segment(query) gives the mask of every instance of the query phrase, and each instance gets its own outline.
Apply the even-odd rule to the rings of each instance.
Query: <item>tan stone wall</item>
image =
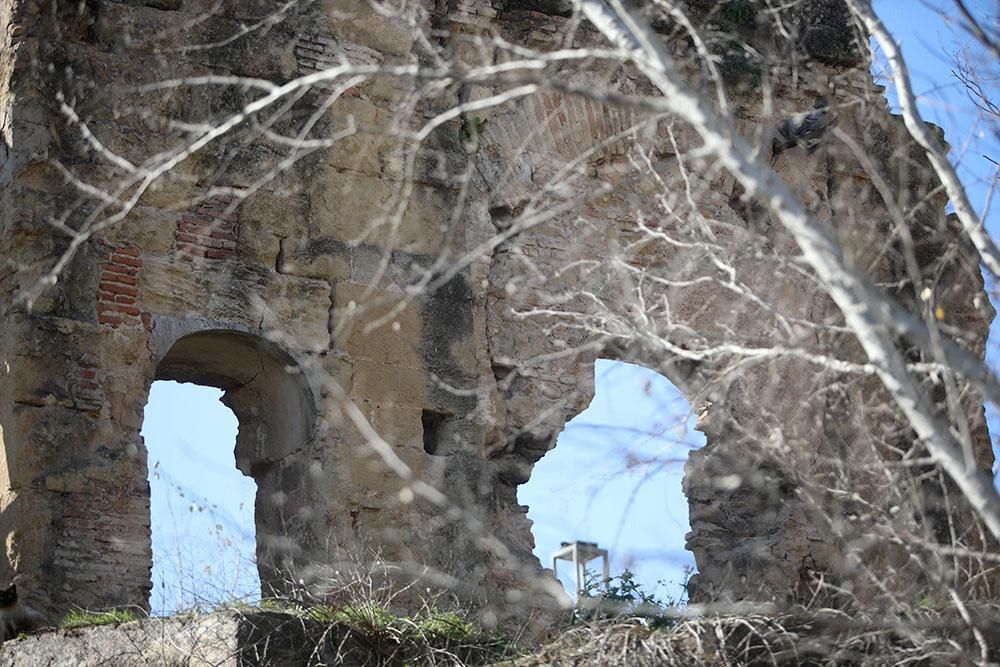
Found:
[[[463,99],[488,97],[492,90],[444,86],[422,99],[403,77],[379,77],[350,85],[316,125],[326,137],[353,127],[355,132],[275,173],[283,146],[243,127],[178,163],[139,195],[128,213],[81,244],[53,284],[24,309],[5,308],[0,324],[0,422],[4,445],[2,515],[9,566],[56,609],[147,603],[150,561],[146,452],[139,434],[149,384],[158,377],[221,386],[240,423],[236,462],[258,482],[257,537],[262,580],[269,593],[306,583],[323,592],[353,558],[377,556],[397,565],[401,579],[420,577],[506,615],[530,594],[549,590],[531,553],[530,523],[515,493],[562,428],[592,398],[592,361],[601,355],[641,362],[666,374],[705,415],[701,423],[710,444],[687,465],[693,549],[700,570],[699,597],[802,598],[814,571],[850,580],[842,546],[852,535],[832,536],[801,481],[822,473],[837,456],[867,456],[864,433],[895,418],[867,412],[885,398],[870,378],[855,381],[794,356],[746,358],[711,349],[721,343],[751,348],[783,347],[857,362],[861,353],[840,330],[837,311],[794,259],[795,247],[764,213],[743,201],[732,179],[697,157],[698,138],[680,124],[565,92],[599,82],[625,93],[646,93],[629,69],[587,65],[554,73],[558,87],[483,111],[478,146],[462,139],[462,118],[450,120],[414,149],[404,134]],[[23,18],[13,77],[11,182],[2,189],[2,251],[22,264],[0,277],[7,300],[46,272],[69,242],[45,222],[47,215],[83,225],[101,204],[81,201],[48,159],[103,187],[121,174],[85,146],[58,106],[59,90],[105,145],[136,165],[183,140],[184,126],[238,110],[251,93],[226,85],[135,90],[167,76],[230,75],[281,81],[338,64],[404,66],[420,51],[404,21],[379,15],[361,0],[296,10],[249,38],[225,39],[265,15],[254,3],[226,3],[206,20],[194,21],[211,3],[193,1],[171,11],[136,4],[104,3],[85,20],[41,13]],[[775,167],[877,280],[896,280],[889,223],[864,169],[840,146],[812,154],[790,150]],[[864,69],[813,63],[800,74],[801,86],[774,90],[781,110],[807,109],[819,93],[839,104],[840,128],[865,146],[881,131],[894,190],[923,197],[931,184],[898,175],[902,135]],[[485,57],[471,37],[484,30],[533,47],[556,48],[567,25],[564,18],[477,2],[417,17],[425,26],[451,29],[450,54],[470,66]],[[966,279],[951,320],[982,342],[990,315],[975,268],[962,265]],[[274,120],[276,131],[294,134],[336,88],[327,84],[307,93]],[[750,95],[734,98],[737,126],[748,136],[771,124]],[[928,229],[944,230],[943,201],[934,195],[922,212]],[[421,495],[415,480],[439,488],[447,499]],[[988,440],[976,440],[988,464]],[[357,414],[372,428],[359,433]]]

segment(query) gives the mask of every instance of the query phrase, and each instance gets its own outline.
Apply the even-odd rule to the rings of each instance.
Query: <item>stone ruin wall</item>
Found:
[[[0,438],[0,517],[7,557],[0,569],[55,610],[148,603],[151,557],[146,451],[139,433],[150,384],[158,378],[220,386],[238,419],[237,466],[257,481],[258,560],[266,591],[283,591],[291,580],[319,584],[361,553],[403,565],[402,577],[424,576],[501,616],[550,590],[533,555],[530,522],[515,493],[562,428],[593,396],[593,360],[603,355],[641,363],[668,376],[695,406],[708,442],[686,465],[696,599],[801,599],[818,572],[863,592],[866,582],[852,580],[844,541],[832,540],[806,494],[774,462],[790,463],[804,476],[821,475],[833,457],[873,457],[864,433],[892,427],[895,418],[871,409],[885,398],[871,377],[825,392],[840,376],[790,356],[734,366],[729,358],[684,358],[721,340],[753,346],[794,345],[810,352],[862,359],[851,338],[823,325],[841,321],[835,307],[792,261],[796,247],[766,213],[745,202],[732,178],[710,164],[678,160],[699,144],[690,130],[666,117],[627,133],[642,115],[551,89],[483,111],[474,147],[461,118],[444,124],[415,152],[389,130],[400,117],[423,122],[457,103],[492,93],[452,86],[414,104],[404,80],[381,77],[345,90],[317,127],[327,135],[353,124],[358,132],[301,158],[293,168],[270,175],[283,147],[237,130],[156,179],[125,218],[80,245],[56,282],[34,300],[31,310],[9,307],[15,294],[39,279],[70,241],[45,221],[71,211],[66,224],[78,225],[97,205],[82,200],[51,160],[95,184],[113,184],[122,173],[86,147],[59,107],[59,91],[107,147],[136,164],[177,142],[177,130],[129,109],[144,105],[173,120],[196,122],[239,109],[246,91],[191,88],[142,92],[121,87],[210,72],[285,81],[338,63],[404,65],[416,49],[406,23],[376,14],[361,0],[309,5],[247,39],[226,38],[265,15],[265,3],[231,2],[201,21],[211,2],[96,2],[68,9],[37,0],[4,2],[2,254],[18,263],[0,268]],[[775,114],[761,117],[759,91],[733,89],[736,127],[749,138],[784,111],[808,108],[821,93],[838,106],[839,128],[864,146],[875,146],[891,187],[920,206],[927,261],[951,292],[935,295],[981,355],[991,315],[976,262],[961,254],[940,260],[954,232],[942,215],[945,203],[858,56],[830,58],[830,39],[808,40],[795,85],[774,84]],[[814,154],[789,150],[775,166],[874,279],[889,285],[902,275],[901,263],[888,252],[891,223],[863,165],[839,143]],[[468,37],[493,32],[516,44],[557,49],[568,25],[565,17],[485,0],[441,8],[428,2],[422,20],[453,35],[442,40],[451,57],[472,65],[485,56]],[[624,92],[646,92],[634,72],[587,65],[552,69],[561,89],[603,82]],[[797,18],[806,36],[847,30],[844,17],[822,2]],[[332,88],[325,85],[301,97],[275,128],[285,132],[317,109]],[[666,194],[672,213],[653,225],[671,243],[643,241],[640,211]],[[401,463],[449,496],[443,507],[418,494],[386,461]],[[345,396],[361,411],[390,454],[381,456],[342,409]],[[984,468],[993,462],[981,410],[972,397],[969,406]],[[682,62],[690,50],[678,38],[670,45]],[[575,43],[600,42],[580,27]],[[860,554],[870,564],[885,554]]]

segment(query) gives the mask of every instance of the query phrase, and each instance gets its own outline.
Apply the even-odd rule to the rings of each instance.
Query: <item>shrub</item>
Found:
[[[647,619],[649,624],[657,626],[671,623],[672,619],[666,616],[668,608],[686,605],[686,580],[690,575],[690,571],[686,572],[681,594],[677,597],[659,598],[655,593],[645,590],[641,583],[637,581],[633,572],[626,567],[619,576],[613,576],[606,582],[601,582],[595,573],[588,570],[586,574],[585,587],[578,604],[575,616],[578,620],[592,620],[627,617],[637,617]]]

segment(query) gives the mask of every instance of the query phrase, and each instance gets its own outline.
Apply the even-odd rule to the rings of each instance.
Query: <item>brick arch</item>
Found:
[[[591,99],[550,90],[528,97],[495,115],[483,128],[487,141],[495,143],[504,155],[519,155],[528,150],[537,154],[571,160],[592,151],[592,160],[611,160],[625,155],[629,142],[625,135],[641,120],[634,110],[600,103]]]

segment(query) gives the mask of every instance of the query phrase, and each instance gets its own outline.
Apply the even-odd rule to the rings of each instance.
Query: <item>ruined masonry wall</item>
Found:
[[[349,87],[316,126],[324,135],[345,134],[332,148],[307,153],[290,169],[272,172],[284,146],[243,129],[222,138],[154,180],[123,219],[85,241],[31,309],[5,307],[0,314],[0,521],[7,557],[0,570],[53,611],[148,603],[151,564],[146,450],[139,434],[149,386],[157,378],[220,386],[240,421],[236,465],[257,481],[257,555],[266,594],[305,584],[324,596],[350,563],[379,555],[405,579],[432,574],[495,621],[555,598],[531,551],[530,523],[515,493],[562,428],[592,397],[592,363],[600,354],[643,363],[664,373],[701,409],[709,446],[689,463],[687,478],[700,597],[799,599],[812,573],[830,571],[850,583],[838,546],[822,538],[818,520],[773,463],[775,455],[815,472],[835,446],[850,451],[870,424],[860,408],[880,398],[874,383],[854,383],[851,396],[814,393],[816,369],[793,358],[731,370],[722,361],[686,362],[678,354],[733,335],[746,344],[782,343],[856,359],[860,352],[841,334],[801,329],[788,322],[837,322],[836,309],[787,259],[794,246],[766,215],[748,208],[732,178],[700,163],[679,162],[698,140],[680,124],[549,90],[484,112],[478,146],[470,147],[456,118],[415,149],[390,128],[402,116],[418,126],[468,95],[486,97],[495,90],[443,90],[416,103],[404,81],[380,77]],[[312,6],[244,39],[225,39],[264,16],[256,3],[228,3],[198,22],[214,3],[97,3],[70,17],[28,0],[0,4],[8,47],[0,64],[5,159],[0,184],[0,256],[17,260],[0,268],[2,303],[40,279],[69,242],[45,221],[100,221],[99,203],[82,200],[51,161],[98,187],[116,188],[126,174],[87,148],[58,106],[58,91],[108,148],[135,165],[183,138],[163,118],[194,124],[238,110],[248,92],[191,87],[134,92],[143,82],[211,73],[282,81],[340,63],[396,65],[411,62],[414,40],[406,23],[378,15],[362,0]],[[776,166],[875,279],[889,282],[902,274],[883,251],[890,228],[863,169],[848,153],[788,154]],[[880,127],[885,165],[912,158],[865,69],[812,63],[798,88],[777,90],[779,109],[806,109],[820,93],[844,104],[839,127],[862,142]],[[534,48],[557,49],[566,23],[560,17],[483,2],[463,2],[443,13],[423,6],[425,28],[449,28],[448,55],[470,64],[483,56],[470,37],[489,30]],[[956,260],[953,321],[983,341],[990,317],[975,265]],[[623,92],[642,92],[641,81],[629,70],[590,64],[556,73],[567,85],[603,82]],[[674,208],[657,225],[681,244],[645,244],[643,206],[663,195]],[[288,134],[320,107],[332,86],[304,94],[274,128]],[[767,123],[749,97],[736,99],[736,124],[748,136]],[[400,467],[446,492],[445,507],[415,493]],[[348,398],[379,437],[377,452],[342,408]],[[441,280],[442,267],[478,246],[489,250]],[[895,175],[892,184],[919,198],[934,184]],[[938,230],[944,203],[937,195],[917,217]],[[733,267],[739,290],[719,278],[714,259]],[[734,469],[742,471],[739,491],[717,487]],[[432,287],[414,298],[411,287],[422,280]],[[711,228],[711,251],[695,243]],[[516,223],[520,232],[485,243]],[[583,30],[576,43],[598,38]]]

